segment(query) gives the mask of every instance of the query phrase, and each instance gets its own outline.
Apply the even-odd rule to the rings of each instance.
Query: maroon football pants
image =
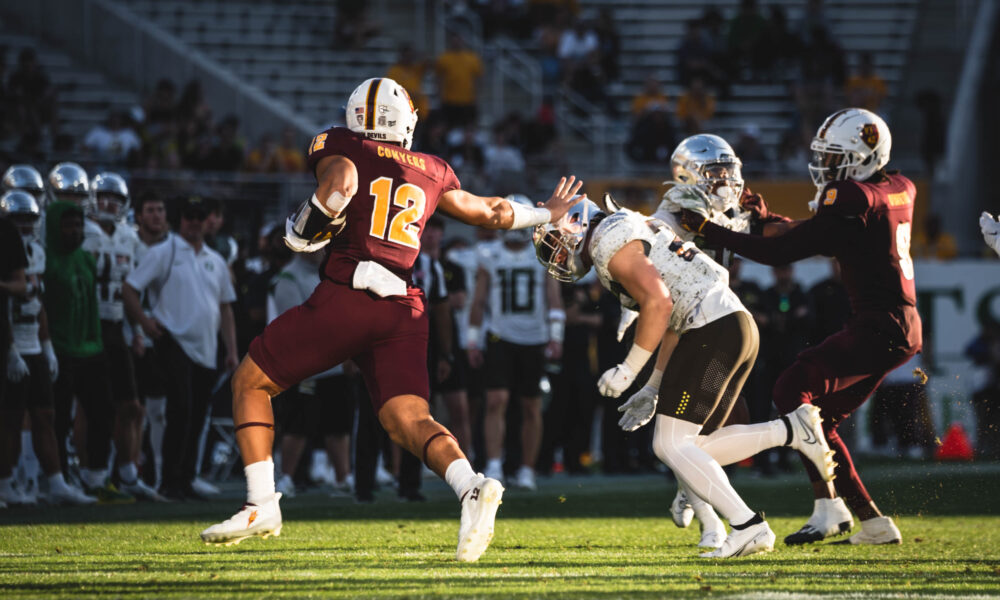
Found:
[[[885,316],[862,315],[851,320],[844,328],[817,346],[800,353],[796,361],[779,376],[774,389],[774,401],[781,414],[787,414],[806,402],[820,407],[826,438],[837,462],[835,484],[836,491],[851,508],[868,505],[872,500],[854,467],[849,451],[837,431],[838,425],[868,399],[888,373],[905,362],[919,350],[919,324],[917,319],[916,332],[902,330],[897,321]],[[801,457],[812,482],[820,482],[822,478],[811,462]]]

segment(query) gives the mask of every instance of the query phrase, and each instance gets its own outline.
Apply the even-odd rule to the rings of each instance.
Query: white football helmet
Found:
[[[502,232],[503,242],[510,244],[527,244],[532,242],[532,232],[531,228],[520,228],[518,229],[509,229]],[[530,207],[535,206],[527,196],[520,194],[512,194],[505,197],[509,203],[516,203]]]
[[[533,233],[533,240],[539,262],[546,267],[547,271],[554,279],[564,282],[575,282],[584,277],[590,269],[590,264],[583,259],[588,232],[605,214],[595,203],[588,199],[583,199],[570,208],[566,215],[557,222],[544,224],[536,226]]]
[[[39,203],[43,202],[45,189],[43,180],[41,175],[33,166],[25,164],[16,164],[9,167],[3,176],[2,185],[4,191],[19,190],[25,191],[31,194]]]
[[[680,142],[671,157],[672,183],[697,187],[705,196],[710,208],[721,213],[738,208],[744,185],[744,181],[741,174],[742,163],[729,143],[719,136],[711,134],[698,134],[687,138]]]
[[[352,92],[346,106],[345,119],[347,127],[352,131],[374,140],[401,143],[403,148],[407,149],[411,147],[413,134],[417,121],[416,111],[409,95],[403,87],[390,78],[373,78],[365,81]]]
[[[819,129],[810,146],[813,155],[808,168],[814,184],[821,190],[828,182],[849,179],[863,182],[888,163],[891,149],[891,135],[888,127],[882,118],[870,111],[858,108],[849,108],[838,111],[827,118]]]
[[[37,225],[41,215],[39,204],[33,195],[25,190],[9,190],[0,197],[0,215],[9,218],[17,227],[22,237],[26,238],[37,237]]]
[[[111,172],[103,172],[96,175],[90,183],[90,188],[93,198],[93,216],[99,220],[108,221],[123,221],[128,213],[130,206],[130,200],[128,187],[124,179],[118,174]]]

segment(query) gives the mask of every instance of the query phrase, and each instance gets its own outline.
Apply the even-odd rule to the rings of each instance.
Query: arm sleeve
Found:
[[[856,227],[848,218],[834,216],[818,215],[783,234],[772,237],[766,237],[737,233],[710,222],[706,223],[701,233],[709,243],[725,247],[744,257],[766,265],[783,265],[816,255],[834,256],[842,240],[849,239],[848,233]]]
[[[126,283],[141,293],[151,284],[156,281],[163,283],[162,279],[166,277],[167,263],[170,259],[172,244],[177,243],[169,237],[167,240],[149,249],[133,270],[129,274],[126,279]]]

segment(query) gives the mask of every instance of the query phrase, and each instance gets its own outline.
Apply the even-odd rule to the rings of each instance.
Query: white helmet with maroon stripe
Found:
[[[849,179],[864,182],[889,162],[891,147],[891,134],[884,120],[874,113],[865,109],[847,108],[836,112],[828,117],[820,127],[810,146],[813,153],[809,166],[809,171],[815,185],[822,189],[828,182]]]
[[[348,129],[373,140],[401,143],[402,147],[406,149],[410,148],[417,119],[416,111],[409,95],[403,87],[390,78],[373,78],[365,81],[353,91],[347,102],[345,118]]]

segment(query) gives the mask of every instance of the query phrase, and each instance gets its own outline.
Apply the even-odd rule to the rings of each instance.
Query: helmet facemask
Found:
[[[850,169],[864,165],[872,156],[862,157],[859,153],[847,150],[835,145],[831,145],[819,140],[814,140],[811,146],[812,156],[808,169],[814,185],[818,188],[823,188],[828,182],[846,180],[850,174]]]
[[[592,219],[601,213],[591,201],[583,199],[556,223],[543,224],[536,226],[533,237],[538,261],[545,266],[549,274],[558,281],[571,283],[583,278],[590,269],[590,265],[583,256],[586,239],[592,224]]]
[[[732,161],[708,163],[699,170],[699,180],[696,185],[702,189],[707,196],[712,209],[721,213],[725,213],[732,209],[738,208],[744,187],[744,181],[741,174],[741,162],[737,159]]]

